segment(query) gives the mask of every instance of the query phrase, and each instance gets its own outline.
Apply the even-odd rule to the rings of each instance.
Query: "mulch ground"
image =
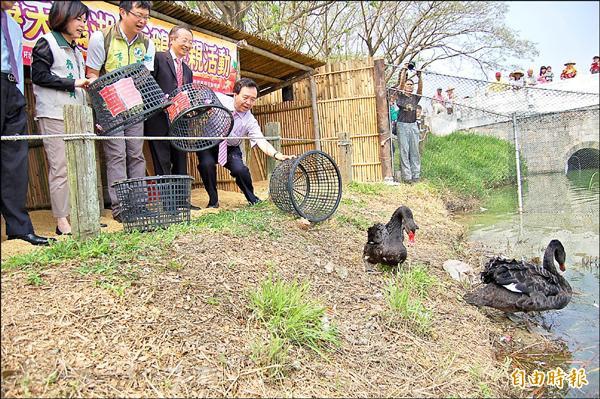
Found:
[[[229,396],[248,397],[481,397],[488,391],[494,396],[511,393],[508,365],[495,358],[495,346],[508,327],[461,301],[465,288],[444,273],[441,263],[450,258],[465,260],[479,267],[480,257],[463,240],[464,229],[452,220],[443,204],[420,185],[402,186],[381,195],[343,194],[348,201],[338,209],[338,216],[359,216],[372,222],[385,222],[400,204],[410,205],[419,226],[416,245],[409,248],[409,259],[403,267],[424,263],[439,282],[431,291],[425,305],[434,314],[431,335],[416,335],[407,324],[390,323],[384,293],[390,274],[365,274],[361,257],[367,232],[336,217],[307,229],[291,217],[272,227],[275,234],[257,234],[243,237],[211,231],[179,237],[164,260],[140,265],[141,274],[121,296],[97,285],[95,277],[76,274],[77,261],[44,270],[42,287],[27,285],[24,271],[2,272],[1,368],[3,397],[172,397]],[[284,379],[269,378],[269,368],[255,359],[253,347],[267,336],[266,330],[252,317],[247,294],[271,274],[289,281],[309,281],[311,296],[326,305],[329,318],[339,329],[341,345],[321,356],[306,347],[293,347]],[[242,206],[241,194],[234,194],[231,207]],[[221,207],[230,207],[222,196]]]

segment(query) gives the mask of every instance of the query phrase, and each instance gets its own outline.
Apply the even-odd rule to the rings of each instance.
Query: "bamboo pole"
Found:
[[[321,149],[320,138],[320,132],[318,111],[317,100],[317,88],[314,77],[312,74],[309,79],[310,79],[310,89],[311,101],[313,124],[313,129],[314,137],[316,141],[316,149],[319,150]]]
[[[84,138],[65,140],[66,148],[67,168],[70,191],[72,233],[75,238],[82,239],[97,236],[100,231],[100,214],[97,185],[96,155],[94,141]],[[89,136],[93,136],[93,121],[91,108],[83,105],[68,104],[63,107],[65,134],[76,134],[89,133]]]
[[[271,143],[275,149],[279,152],[281,151],[281,123],[277,122],[268,122],[265,127],[265,137],[279,137],[279,139],[271,141]],[[270,182],[271,175],[276,165],[276,160],[271,157],[267,157],[266,164],[266,175],[268,181]]]
[[[352,182],[352,143],[348,132],[338,132],[338,162],[343,184],[345,185]]]
[[[376,58],[374,61],[373,75],[375,86],[377,124],[377,129],[379,136],[379,157],[381,161],[382,173],[384,178],[392,179],[392,172],[390,142],[389,119],[389,110],[387,102],[387,93],[385,81],[384,58]]]

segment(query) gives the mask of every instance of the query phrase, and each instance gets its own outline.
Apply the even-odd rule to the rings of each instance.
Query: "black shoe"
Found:
[[[118,215],[113,215],[113,219],[119,223],[123,223],[120,214],[116,214]]]
[[[201,208],[193,205],[191,203],[190,205],[190,210],[201,210]]]
[[[208,204],[206,208],[219,208],[219,202],[215,203],[217,204]]]
[[[260,204],[262,202],[264,202],[258,198],[257,199],[253,201],[249,201],[249,205],[252,206]]]
[[[61,235],[72,235],[72,233],[71,232],[67,233],[66,234],[61,231],[57,225],[55,232],[55,234],[60,236]]]
[[[108,226],[108,225],[104,223],[100,223],[100,227],[103,228],[109,227]]]
[[[7,240],[11,240],[18,239],[28,242],[33,245],[40,246],[48,246],[50,242],[57,241],[53,238],[48,238],[39,236],[34,233],[30,233],[23,235],[8,235]]]

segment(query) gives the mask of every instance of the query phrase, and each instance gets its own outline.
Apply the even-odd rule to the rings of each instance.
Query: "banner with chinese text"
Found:
[[[193,72],[195,81],[201,82],[216,91],[230,94],[237,77],[238,62],[236,44],[213,37],[193,30],[193,45],[186,62]],[[23,31],[23,57],[25,65],[30,65],[32,49],[39,38],[50,30],[47,23],[52,1],[18,1],[9,13],[20,25]],[[85,37],[79,40],[78,45],[86,55],[88,38],[95,31],[114,24],[119,20],[119,10],[117,6],[101,1],[83,1],[90,8],[90,15],[88,21],[88,31]],[[151,37],[155,45],[157,51],[168,51],[168,34],[174,24],[155,18],[151,18],[144,29],[143,33]]]

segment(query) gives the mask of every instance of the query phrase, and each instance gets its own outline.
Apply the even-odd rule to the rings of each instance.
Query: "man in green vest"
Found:
[[[119,5],[120,19],[118,23],[102,30],[96,31],[91,35],[88,45],[86,67],[87,77],[93,79],[127,65],[139,62],[143,63],[151,72],[154,67],[155,48],[152,41],[142,33],[150,16],[152,1],[121,1]],[[145,161],[142,150],[143,146],[143,140],[128,140],[117,139],[103,141],[104,151],[107,170],[107,177],[113,218],[121,223],[120,210],[115,191],[111,184],[117,181],[129,178],[145,177]],[[111,136],[143,137],[143,121],[123,130],[113,132]]]

